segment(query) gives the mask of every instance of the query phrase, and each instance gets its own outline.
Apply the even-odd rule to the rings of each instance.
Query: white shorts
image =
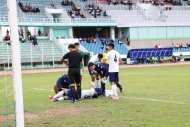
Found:
[[[85,99],[83,98],[87,97],[92,97],[93,96],[95,92],[94,88],[89,89],[91,90],[82,90],[82,93],[81,98]]]
[[[83,75],[83,71],[84,70],[80,69],[80,75]]]

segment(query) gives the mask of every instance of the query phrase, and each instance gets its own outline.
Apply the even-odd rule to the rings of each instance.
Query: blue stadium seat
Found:
[[[96,39],[96,42],[95,43],[91,42],[92,43],[87,43],[86,41],[82,41],[81,44],[83,46],[90,52],[94,52],[92,53],[97,54],[104,52],[106,48],[105,44],[103,48],[101,48],[101,42],[102,44],[101,39]],[[128,52],[127,46],[124,44],[120,44],[119,45],[118,40],[116,40],[114,41],[115,47],[116,52],[117,51],[122,55],[126,55]]]

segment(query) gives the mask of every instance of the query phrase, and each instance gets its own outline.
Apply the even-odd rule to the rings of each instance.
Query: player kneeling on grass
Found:
[[[95,80],[96,77],[100,76],[103,81],[101,83],[102,95],[105,95],[105,84],[107,80],[109,74],[108,71],[108,66],[100,62],[98,62],[95,64],[91,62],[88,64],[89,73],[91,76],[92,80],[91,84],[95,86],[95,83],[92,81]],[[123,89],[123,88],[117,81],[116,83],[117,87],[119,88],[121,93],[122,93]],[[101,86],[96,86],[99,87]]]
[[[68,75],[64,74],[60,77],[59,77],[55,85],[54,86],[54,91],[56,94],[61,91],[62,91],[63,88],[68,89],[69,88]]]

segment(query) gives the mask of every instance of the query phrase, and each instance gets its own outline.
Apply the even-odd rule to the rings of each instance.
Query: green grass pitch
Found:
[[[69,101],[53,103],[48,101],[48,95],[54,95],[53,90],[53,85],[57,79],[62,73],[27,74],[23,75],[24,98],[25,116],[26,118],[25,123],[26,127],[190,127],[190,65],[180,65],[176,66],[152,67],[133,68],[120,69],[120,83],[124,86],[125,90],[124,93],[120,94],[120,99],[114,101],[108,98],[100,97],[97,99],[88,99],[74,105]],[[83,77],[82,85],[83,89],[89,89],[90,77],[86,71]],[[110,85],[108,82],[106,88],[110,90]]]

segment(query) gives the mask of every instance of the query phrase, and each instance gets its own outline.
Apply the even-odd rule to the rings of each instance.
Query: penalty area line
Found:
[[[144,98],[132,97],[120,96],[120,98],[130,99],[137,100],[141,100],[155,102],[159,102],[168,103],[177,104],[186,105],[190,105],[188,103],[175,101],[162,100],[158,99],[148,98]]]
[[[32,90],[41,91],[48,91],[52,92],[53,90],[44,89],[38,88],[32,88]]]
[[[177,104],[186,105],[190,105],[189,103],[182,102],[176,101],[162,100],[160,99],[146,98],[130,97],[126,96],[120,96],[120,98],[129,99],[138,100],[142,100],[152,102],[161,102],[166,103]],[[32,88],[32,90],[41,91],[47,91],[52,92],[53,90],[38,88]]]

